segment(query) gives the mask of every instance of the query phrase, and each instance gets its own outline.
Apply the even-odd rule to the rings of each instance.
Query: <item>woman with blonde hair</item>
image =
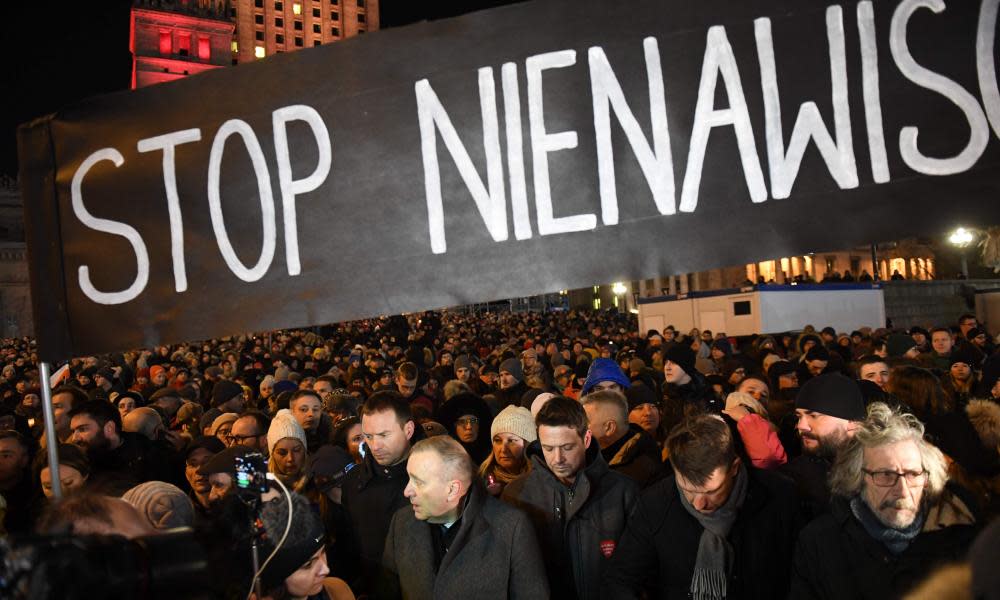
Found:
[[[479,474],[491,495],[499,496],[507,485],[516,478],[530,471],[532,465],[525,454],[526,446],[537,439],[535,424],[530,411],[526,408],[510,405],[503,410],[494,418],[491,428],[492,450],[479,469]]]

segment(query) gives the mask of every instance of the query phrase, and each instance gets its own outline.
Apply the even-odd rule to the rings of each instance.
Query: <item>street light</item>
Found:
[[[963,227],[959,227],[949,236],[948,241],[953,245],[959,248],[961,252],[961,269],[963,278],[968,279],[968,271],[966,255],[966,249],[974,238],[973,233],[967,230]]]

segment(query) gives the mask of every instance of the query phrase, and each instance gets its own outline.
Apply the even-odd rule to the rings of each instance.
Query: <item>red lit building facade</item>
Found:
[[[132,89],[174,80],[213,69],[261,59],[271,55],[325,44],[379,29],[378,0],[136,0],[131,11],[130,49],[133,55]]]
[[[174,80],[232,64],[232,43],[235,25],[231,19],[231,3],[225,0],[191,0],[185,1],[148,0],[135,2],[131,11],[130,28],[130,50],[133,56],[132,89]]]

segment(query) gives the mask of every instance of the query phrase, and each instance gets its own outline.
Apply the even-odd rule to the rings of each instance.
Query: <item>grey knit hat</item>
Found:
[[[157,530],[163,530],[181,527],[192,527],[194,519],[194,507],[188,496],[179,488],[171,484],[160,481],[149,481],[132,488],[123,494],[122,499],[132,505]]]
[[[523,381],[523,371],[522,366],[519,360],[515,358],[510,358],[500,363],[499,372],[501,373],[505,371],[510,373],[517,381]]]
[[[513,405],[509,405],[497,414],[493,421],[491,428],[491,437],[501,433],[510,433],[519,436],[527,443],[534,442],[537,438],[535,422],[530,411],[526,408]]]

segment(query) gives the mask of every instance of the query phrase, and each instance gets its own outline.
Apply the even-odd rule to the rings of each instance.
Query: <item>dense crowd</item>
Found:
[[[997,598],[1000,590],[992,560],[1000,549],[1000,530],[988,526],[1000,509],[1000,354],[973,314],[933,329],[836,331],[831,328],[733,338],[720,331],[639,331],[634,316],[612,312],[561,311],[540,313],[425,313],[72,359],[51,383],[59,472],[48,464],[37,358],[31,340],[3,340],[0,422],[0,484],[4,529],[15,541],[28,532],[54,536],[115,535],[142,540],[187,526],[210,555],[213,577],[177,597],[248,598],[252,590],[251,546],[259,545],[261,598],[697,598]],[[261,490],[247,489],[242,469],[262,454],[269,476]],[[54,478],[64,498],[53,499]]]

